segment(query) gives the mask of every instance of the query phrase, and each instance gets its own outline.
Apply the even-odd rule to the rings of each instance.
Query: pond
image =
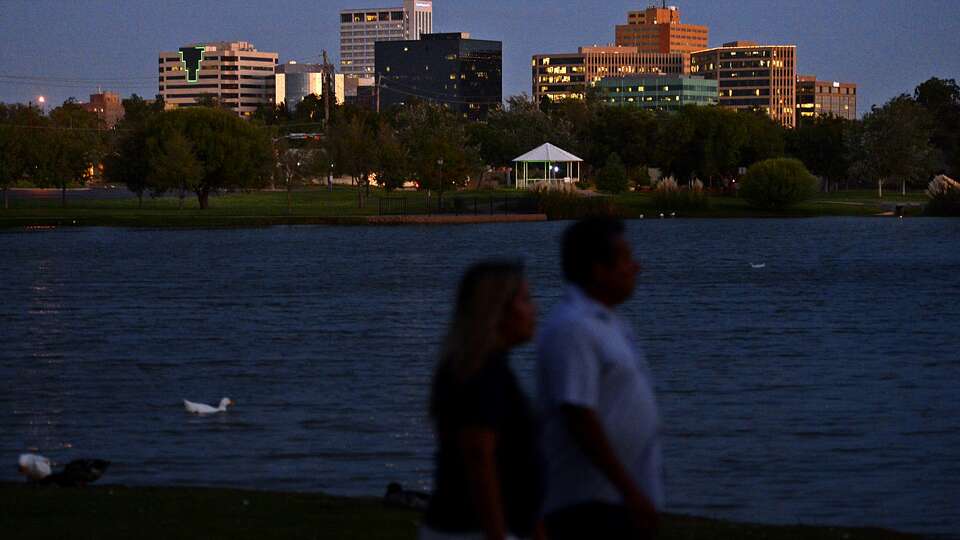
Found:
[[[565,222],[434,227],[303,227],[244,230],[185,230],[72,229],[0,232],[0,461],[0,480],[16,480],[16,455],[31,448],[60,462],[84,456],[113,460],[104,482],[144,485],[224,485],[276,490],[318,490],[347,495],[380,495],[390,480],[428,490],[434,441],[425,410],[430,376],[458,277],[470,262],[493,256],[524,257],[540,309],[549,310],[562,291],[557,244]],[[960,531],[960,506],[954,490],[960,483],[960,275],[960,220],[827,218],[804,220],[653,220],[629,222],[629,237],[644,266],[636,296],[621,308],[641,337],[656,378],[665,434],[666,485],[670,511],[759,522],[882,526],[929,533]],[[238,403],[228,414],[209,419],[184,413],[181,399],[214,403],[226,395]],[[533,352],[526,346],[512,361],[531,391]]]

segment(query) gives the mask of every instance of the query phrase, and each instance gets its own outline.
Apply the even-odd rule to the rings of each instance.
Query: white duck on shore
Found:
[[[30,480],[35,481],[39,481],[51,475],[52,471],[50,460],[42,455],[30,454],[20,454],[18,471]]]
[[[206,404],[192,402],[185,399],[183,401],[185,409],[187,412],[198,415],[208,415],[226,412],[228,407],[234,405],[234,402],[230,399],[225,397],[220,402],[218,407],[214,407]]]

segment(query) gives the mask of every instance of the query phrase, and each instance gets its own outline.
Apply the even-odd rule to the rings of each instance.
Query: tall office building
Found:
[[[278,66],[275,76],[275,105],[285,103],[288,110],[293,111],[306,96],[313,95],[322,98],[324,90],[323,85],[323,64],[303,64],[291,61]],[[331,105],[344,104],[345,96],[344,75],[340,74],[333,74],[333,92]]]
[[[725,107],[742,110],[761,110],[786,127],[796,127],[796,45],[762,45],[749,41],[728,42],[722,46],[693,53],[691,57],[691,73],[709,79],[718,80],[719,104]]]
[[[348,76],[355,77],[372,77],[375,71],[375,43],[381,41],[418,40],[422,35],[433,33],[433,11],[432,0],[403,0],[403,6],[388,8],[353,9],[342,10],[340,14],[340,72]]]
[[[222,106],[242,116],[251,116],[262,104],[273,104],[275,97],[274,76],[278,58],[278,53],[258,51],[250,42],[238,41],[187,45],[174,52],[161,52],[159,56],[159,94],[170,107],[188,107],[197,105],[198,101],[208,98],[214,99]]]
[[[599,47],[580,47],[577,53],[549,54],[535,55],[532,60],[533,90],[534,99],[538,102],[545,98],[552,100],[575,99],[584,99],[589,87],[606,78],[650,74],[681,75],[689,73],[689,55],[681,53],[642,53],[635,47],[625,47],[611,46]]]
[[[419,40],[377,42],[376,47],[376,79],[379,83],[379,98],[381,110],[416,99],[438,103],[473,120],[482,119],[491,111],[502,107],[502,42],[496,41],[471,39],[468,33],[439,33],[426,35]]]
[[[853,83],[846,83],[830,81],[820,81],[814,76],[798,76],[796,92],[797,96],[797,125],[799,126],[804,120],[820,116],[833,116],[853,120],[857,119],[857,85]]]
[[[628,13],[628,24],[616,26],[616,45],[632,47],[637,47],[641,53],[690,53],[708,48],[709,28],[705,26],[686,24],[681,23],[680,10],[676,6],[650,7],[642,11],[632,11]]]

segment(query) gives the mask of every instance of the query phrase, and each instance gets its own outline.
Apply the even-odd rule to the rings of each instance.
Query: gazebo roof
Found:
[[[560,148],[549,143],[546,143],[541,146],[526,153],[512,160],[514,162],[582,162],[582,159]]]

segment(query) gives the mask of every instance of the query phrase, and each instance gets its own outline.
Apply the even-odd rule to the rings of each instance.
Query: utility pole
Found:
[[[325,133],[329,136],[330,112],[331,108],[330,106],[331,94],[333,91],[334,86],[332,82],[332,65],[329,63],[327,51],[322,49],[323,69],[322,73],[323,79],[324,107],[325,107]]]
[[[334,165],[329,154],[329,145],[331,134],[330,123],[331,105],[331,95],[334,91],[333,75],[333,67],[329,61],[327,52],[324,48],[322,52],[323,65],[322,72],[325,114],[324,125],[324,137],[327,150],[327,157],[330,162],[328,173],[327,183],[329,191],[333,191],[333,177]]]

